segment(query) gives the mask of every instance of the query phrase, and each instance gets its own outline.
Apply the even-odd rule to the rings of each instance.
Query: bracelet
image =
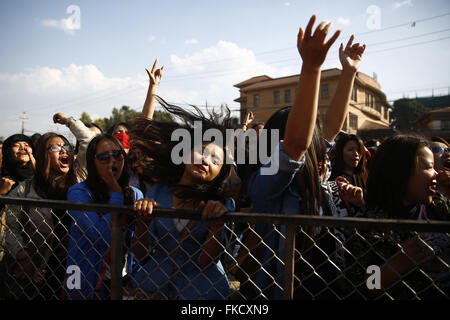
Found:
[[[70,121],[74,120],[73,121],[77,120],[73,117],[71,116],[66,119],[66,123],[65,123],[68,128],[69,126]]]

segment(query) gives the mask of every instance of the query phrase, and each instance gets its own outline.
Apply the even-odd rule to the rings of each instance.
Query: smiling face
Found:
[[[73,159],[73,153],[70,151],[69,153],[65,148],[61,148],[60,151],[56,151],[57,146],[62,147],[66,145],[65,141],[59,137],[55,137],[47,141],[46,145],[47,155],[50,162],[50,169],[55,175],[66,174],[68,173],[72,165]],[[56,150],[50,150],[54,148]]]
[[[95,165],[98,176],[103,180],[111,175],[117,180],[121,177],[124,166],[124,155],[120,146],[113,141],[108,139],[102,139],[97,145],[95,153],[96,156],[94,160]],[[108,153],[109,157],[106,155]]]
[[[30,153],[32,152],[31,148],[27,142],[23,141],[17,141],[12,145],[11,149],[12,159],[16,162],[18,162],[24,165],[30,161],[30,158],[26,150],[28,149]]]
[[[185,167],[182,178],[179,183],[186,185],[196,185],[210,182],[218,176],[223,166],[224,160],[224,152],[222,148],[213,143],[212,143],[202,145],[202,154],[192,150],[189,161],[185,161]]]
[[[416,164],[408,183],[407,190],[404,200],[404,205],[421,204],[428,204],[432,202],[432,197],[436,192],[436,187],[437,183],[436,179],[437,173],[434,168],[434,161],[433,154],[428,147],[420,147],[416,154]]]
[[[343,161],[345,165],[345,170],[353,172],[353,171],[358,165],[361,158],[360,149],[360,148],[357,142],[353,140],[350,140],[344,145],[343,150]]]

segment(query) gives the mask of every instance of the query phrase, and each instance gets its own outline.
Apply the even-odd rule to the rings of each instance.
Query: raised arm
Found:
[[[151,71],[145,69],[149,77],[149,85],[147,94],[145,102],[143,107],[141,116],[148,119],[152,119],[153,117],[155,106],[155,100],[156,90],[158,78],[162,78],[162,71],[164,67],[163,65],[160,69],[155,69],[158,61],[157,58],[154,63]]]
[[[325,43],[325,39],[331,28],[331,23],[327,22],[322,22],[316,29],[314,33],[311,32],[317,16],[313,15],[308,24],[304,32],[301,27],[298,34],[297,47],[303,61],[298,87],[298,92],[287,122],[283,145],[285,151],[294,161],[300,161],[309,146],[311,142],[317,114],[319,86],[321,73],[321,67],[331,46],[340,34],[340,29]]]
[[[354,38],[353,34],[344,49],[342,42],[339,49],[339,56],[342,66],[342,70],[337,89],[326,115],[323,137],[329,141],[333,141],[335,139],[342,127],[346,116],[348,112],[348,107],[355,78],[366,46],[362,46],[358,43],[352,45]]]

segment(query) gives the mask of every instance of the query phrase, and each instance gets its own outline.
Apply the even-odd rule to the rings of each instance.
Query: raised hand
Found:
[[[331,45],[335,42],[341,31],[340,30],[336,31],[330,39],[326,42],[324,41],[332,26],[332,22],[322,21],[313,33],[312,32],[313,26],[317,17],[314,14],[310,19],[306,29],[300,28],[299,31],[297,41],[297,48],[303,60],[303,64],[315,68],[320,68],[324,61]]]
[[[150,81],[148,89],[141,116],[148,119],[152,119],[154,114],[155,106],[156,85],[157,85],[159,80],[162,76],[162,71],[164,68],[164,66],[158,69],[156,67],[158,61],[156,58],[151,70],[145,69],[149,77]]]
[[[251,111],[247,113],[246,118],[244,123],[247,127],[251,122],[253,122],[255,117],[254,116],[253,112]]]
[[[357,71],[360,65],[363,53],[364,53],[366,46],[365,44],[361,46],[358,42],[352,45],[354,39],[354,35],[352,35],[349,40],[344,49],[342,42],[339,49],[339,58],[342,65],[343,69],[347,69],[351,70],[355,72]]]
[[[155,61],[152,67],[152,69],[150,72],[147,68],[145,69],[149,77],[150,81],[150,85],[152,85],[153,86],[157,84],[159,80],[157,80],[162,78],[162,72],[164,68],[164,66],[158,69],[156,69],[156,66],[158,61],[156,58]]]
[[[0,181],[0,195],[5,195],[10,191],[12,187],[15,183],[15,181],[11,179],[6,177],[2,177]]]
[[[65,125],[67,120],[66,114],[65,116],[63,113],[57,113],[53,115],[53,122],[56,123],[62,124]]]

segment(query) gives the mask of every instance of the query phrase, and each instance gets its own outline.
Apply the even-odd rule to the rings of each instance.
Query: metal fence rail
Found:
[[[210,221],[201,220],[199,212],[191,211],[155,208],[148,235],[144,240],[136,238],[136,215],[130,206],[121,206],[1,197],[2,221],[0,244],[6,251],[0,263],[0,294],[2,299],[271,299],[448,299],[450,295],[450,222],[326,217],[232,212]],[[135,251],[141,240],[145,243],[146,253],[142,259],[136,258]],[[223,226],[210,238],[211,222],[224,222]],[[205,248],[211,244],[216,249],[214,256]]]

